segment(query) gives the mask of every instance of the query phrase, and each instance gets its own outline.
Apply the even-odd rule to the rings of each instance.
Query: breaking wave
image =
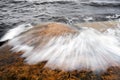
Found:
[[[4,36],[0,39],[0,42],[12,39],[17,36],[26,31],[33,27],[31,24],[22,24],[12,29],[8,30]]]
[[[45,67],[48,67],[52,69],[58,69],[68,71],[79,70],[83,70],[85,69],[95,71],[105,71],[108,67],[115,66],[120,66],[120,33],[120,27],[118,26],[114,28],[110,28],[105,31],[106,32],[101,32],[93,28],[89,28],[81,27],[81,29],[79,30],[73,29],[75,28],[67,27],[71,32],[71,30],[75,32],[76,33],[69,32],[65,32],[64,29],[66,30],[66,28],[60,28],[64,31],[60,35],[56,36],[57,33],[53,34],[54,32],[52,28],[54,27],[44,27],[40,26],[38,27],[34,27],[25,32],[24,32],[20,35],[10,40],[7,44],[14,47],[10,50],[17,52],[21,51],[25,52],[20,56],[25,58],[26,63],[31,64],[36,64],[45,61],[47,61]],[[59,32],[59,28],[58,26],[55,30],[58,32]],[[47,35],[45,34],[51,34],[49,35],[45,36]],[[48,32],[48,33],[46,32],[47,30]]]

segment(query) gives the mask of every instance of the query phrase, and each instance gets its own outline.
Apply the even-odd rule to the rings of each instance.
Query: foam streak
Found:
[[[79,32],[75,34],[69,34],[64,36],[60,35],[62,36],[53,37],[49,39],[49,37],[45,37],[43,36],[42,38],[38,36],[34,36],[34,35],[29,36],[25,34],[17,37],[11,40],[8,44],[13,46],[13,48],[12,50],[16,51],[20,51],[20,50],[24,51],[24,54],[21,56],[26,58],[25,61],[29,64],[36,64],[43,61],[47,61],[45,67],[49,67],[53,69],[59,69],[67,71],[78,70],[88,69],[95,71],[105,71],[108,67],[113,66],[119,66],[120,64],[120,43],[118,39],[117,39],[115,35],[114,36],[109,34],[109,32],[103,33],[100,32],[91,28],[87,28],[89,29],[84,29]],[[42,40],[40,40],[44,38],[44,41]],[[43,42],[45,41],[45,43]],[[19,46],[16,46],[17,45]]]

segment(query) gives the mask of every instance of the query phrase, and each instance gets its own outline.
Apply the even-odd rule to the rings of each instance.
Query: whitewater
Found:
[[[53,25],[53,26],[45,28],[41,25],[42,26],[32,27],[29,25],[27,27],[23,27],[27,29],[28,30],[21,29],[21,33],[15,36],[14,33],[12,38],[13,39],[8,38],[11,37],[7,34],[10,32],[6,33],[5,37],[2,38],[1,41],[9,39],[8,43],[4,44],[7,45],[12,46],[12,51],[15,52],[23,51],[23,55],[22,53],[21,57],[25,58],[25,63],[30,65],[37,64],[44,61],[47,61],[46,65],[43,67],[48,67],[52,69],[58,69],[66,71],[71,71],[76,70],[80,71],[81,70],[91,70],[95,72],[106,71],[107,69],[108,68],[114,66],[120,66],[120,37],[119,39],[120,33],[120,27],[119,25],[115,27],[109,28],[104,31],[99,31],[93,28],[89,27],[80,27],[79,31],[78,29],[77,29],[61,23],[54,23],[52,24],[59,25],[66,25],[62,27],[61,26],[61,31],[59,32],[59,26],[57,27]],[[15,32],[19,30],[19,26],[18,25],[18,30],[11,29],[11,32]],[[44,31],[47,31],[47,28],[49,32],[45,34],[44,35]],[[54,31],[51,31],[55,29],[53,28],[58,29],[55,33]],[[38,33],[41,33],[39,36]],[[43,25],[47,25],[47,22],[46,24]],[[65,29],[69,28],[68,29],[68,30]]]

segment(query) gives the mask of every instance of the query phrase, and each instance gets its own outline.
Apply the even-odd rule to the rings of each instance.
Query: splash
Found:
[[[96,30],[92,28],[87,28],[81,27],[80,31],[73,28],[67,26],[67,27],[61,24],[56,23],[52,25],[50,24],[49,24],[42,26],[35,27],[27,31],[11,40],[7,43],[8,45],[13,46],[12,51],[19,52],[19,51],[23,51],[24,53],[20,56],[25,58],[25,62],[31,65],[34,64],[41,63],[39,62],[47,61],[45,67],[48,67],[52,69],[58,69],[67,71],[80,70],[91,70],[97,72],[101,71],[105,71],[108,67],[115,66],[120,66],[120,44],[119,40],[116,35],[111,35],[110,31],[108,28],[107,31],[103,33]],[[119,34],[118,32],[120,32],[120,29],[116,29],[118,28],[117,26],[115,29],[111,29],[113,30]]]
[[[33,27],[31,24],[23,24],[19,25],[19,26],[9,30],[7,32],[0,40],[0,42],[12,39],[17,36],[23,32],[28,30],[29,29]]]

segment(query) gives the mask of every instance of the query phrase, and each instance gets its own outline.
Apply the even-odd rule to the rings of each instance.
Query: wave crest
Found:
[[[47,61],[45,67],[48,67],[52,69],[58,69],[68,71],[77,70],[81,70],[85,69],[95,71],[105,71],[108,67],[115,66],[120,66],[120,43],[118,39],[117,39],[115,35],[110,35],[109,32],[103,33],[100,32],[92,28],[85,28],[81,29],[78,31],[72,28],[67,26],[67,27],[61,24],[54,24],[54,22],[52,26],[47,25],[31,28],[33,29],[29,30],[21,35],[20,35],[13,39],[8,42],[8,45],[13,46],[12,50],[16,52],[21,51],[23,51],[22,57],[24,57],[26,62],[29,64],[36,64],[40,62]],[[63,32],[60,31],[60,27]],[[50,33],[48,33],[44,31],[48,31]],[[58,35],[58,32],[62,34]],[[57,25],[61,25],[57,27],[56,28]],[[50,34],[51,35],[46,35],[46,34]],[[54,36],[49,36],[52,35]],[[57,37],[56,35],[57,33]]]

